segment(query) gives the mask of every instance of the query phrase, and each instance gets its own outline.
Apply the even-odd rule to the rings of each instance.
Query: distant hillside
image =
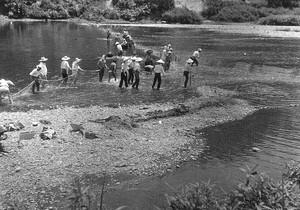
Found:
[[[175,0],[175,6],[178,7],[186,6],[188,8],[192,10],[201,12],[203,10],[204,6],[204,0]]]

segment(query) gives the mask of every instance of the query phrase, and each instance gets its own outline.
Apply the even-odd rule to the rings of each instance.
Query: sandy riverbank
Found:
[[[6,132],[8,139],[1,142],[4,150],[0,159],[1,188],[0,201],[17,201],[33,209],[41,209],[44,205],[55,204],[55,197],[63,197],[70,192],[73,178],[88,175],[95,175],[101,177],[104,173],[110,175],[123,173],[135,175],[140,177],[152,175],[158,176],[179,166],[181,161],[192,159],[195,151],[178,152],[195,139],[195,129],[200,129],[212,125],[232,120],[240,119],[256,110],[244,101],[234,99],[235,93],[214,88],[204,86],[198,88],[199,98],[193,98],[182,104],[159,104],[132,106],[126,106],[118,108],[112,108],[95,106],[77,109],[73,108],[67,108],[48,110],[33,110],[26,112],[1,113],[1,124],[20,121],[26,127],[19,131]],[[50,140],[43,140],[38,136],[44,126],[41,122],[37,126],[33,126],[33,122],[39,122],[41,119],[51,122],[50,126],[57,132],[57,138]],[[87,139],[79,133],[71,132],[71,123],[82,124],[84,131],[94,131],[99,138]],[[34,130],[36,134],[32,139],[19,141],[20,133]],[[88,120],[106,119],[111,116],[120,116],[120,121],[108,121],[104,123],[95,123]],[[58,195],[46,194],[54,188],[60,189]]]

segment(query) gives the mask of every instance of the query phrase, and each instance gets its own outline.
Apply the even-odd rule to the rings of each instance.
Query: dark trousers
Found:
[[[185,78],[184,87],[187,87],[187,85],[189,78],[189,72],[188,71],[184,71],[183,75]]]
[[[120,89],[123,85],[123,82],[125,82],[125,87],[128,87],[127,77],[127,73],[121,72],[121,79],[119,85]]]
[[[198,66],[198,61],[196,57],[194,56],[192,56],[189,58],[193,60],[193,61],[192,65],[196,64],[194,65]]]
[[[36,88],[38,92],[40,89],[40,82],[38,77],[31,76],[31,77],[34,82],[32,86],[32,93],[35,93],[35,88]]]
[[[99,70],[99,82],[103,82],[102,81],[104,74],[104,70],[106,69],[102,68]]]
[[[161,81],[161,73],[155,73],[154,79],[152,87],[153,89],[156,83],[157,80],[158,82],[157,89],[159,90],[160,89]]]
[[[140,79],[138,78],[136,78],[134,83],[133,83],[132,87],[138,89]]]
[[[134,79],[133,69],[131,67],[128,71],[129,74],[128,79],[128,84],[132,83],[130,84],[132,84]]]
[[[68,74],[66,69],[62,69],[61,72],[64,84],[65,83],[67,83],[68,79]]]

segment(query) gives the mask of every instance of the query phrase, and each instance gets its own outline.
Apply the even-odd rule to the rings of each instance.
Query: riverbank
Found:
[[[204,21],[204,23],[199,25],[187,24],[167,24],[160,21],[155,22],[149,20],[145,20],[138,22],[130,22],[122,20],[106,20],[100,23],[101,22],[88,21],[83,19],[73,18],[74,19],[56,20],[47,20],[50,21],[62,21],[73,22],[77,24],[96,26],[112,26],[135,27],[140,27],[171,28],[194,28],[225,33],[247,34],[254,35],[258,35],[264,37],[270,37],[293,38],[300,38],[300,26],[278,26],[260,25],[253,23],[221,23],[210,21]],[[12,22],[17,21],[31,22],[32,21],[43,21],[45,20],[27,19],[11,19],[6,18],[0,19],[0,23],[2,22],[4,23],[12,21]]]
[[[18,200],[19,204],[27,206],[31,209],[42,209],[50,205],[57,206],[55,199],[67,196],[71,190],[74,178],[89,175],[101,177],[105,174],[111,176],[118,174],[130,174],[141,178],[147,176],[159,176],[180,166],[180,162],[192,159],[198,155],[192,149],[180,151],[194,140],[194,129],[202,128],[224,122],[240,119],[256,110],[245,102],[234,98],[235,93],[215,88],[203,86],[198,88],[199,97],[191,99],[182,104],[170,104],[172,103],[131,106],[125,106],[118,108],[101,107],[97,106],[78,109],[72,108],[66,108],[51,110],[33,110],[26,112],[1,113],[1,123],[20,122],[26,127],[19,131],[5,132],[8,136],[7,140],[2,141],[3,151],[0,158],[1,188],[0,200],[12,203]],[[48,125],[56,131],[57,137],[50,140],[42,140],[39,135],[46,125],[42,124],[43,120],[52,123]],[[78,132],[70,132],[72,129],[71,124],[80,124],[84,128],[83,132],[92,131],[99,137],[94,139],[87,139]],[[34,138],[27,140],[20,140],[21,132],[35,132]],[[120,181],[115,180],[112,186],[121,185]],[[100,193],[99,188],[93,188],[94,194]],[[53,193],[53,189],[59,189],[57,194]],[[113,119],[109,121],[110,116],[118,116]],[[105,122],[100,123],[100,119],[106,119]]]

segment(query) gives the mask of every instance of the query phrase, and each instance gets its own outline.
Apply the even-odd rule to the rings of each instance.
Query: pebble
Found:
[[[15,170],[16,173],[20,172],[22,168],[21,167],[17,167]]]

